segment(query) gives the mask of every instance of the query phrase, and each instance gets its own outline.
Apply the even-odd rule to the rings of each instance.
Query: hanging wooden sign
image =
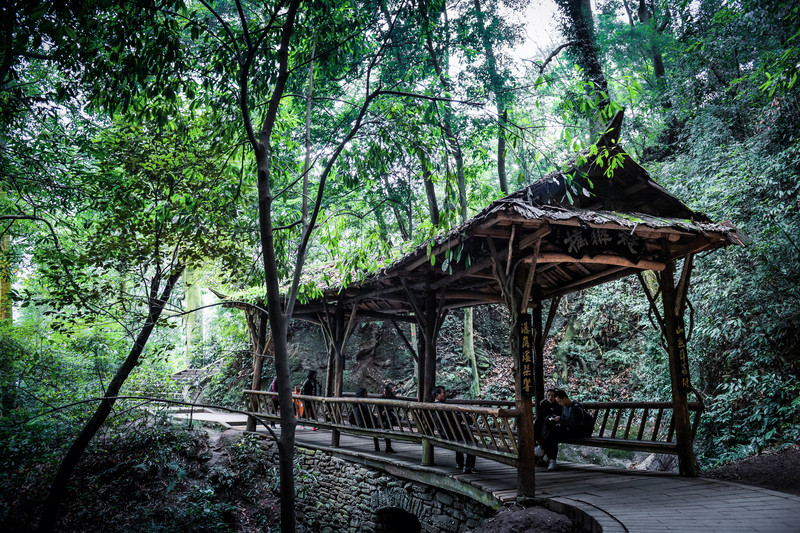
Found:
[[[675,332],[677,340],[678,369],[679,375],[679,382],[681,390],[684,394],[691,389],[687,347],[686,342],[685,328],[681,317],[675,317],[675,323],[676,327]]]
[[[589,257],[594,257],[598,255],[616,255],[625,258],[637,263],[647,251],[643,240],[627,231],[615,231],[599,228],[577,227],[554,228],[549,241],[556,250],[576,258]]]
[[[531,315],[526,312],[520,314],[520,319],[519,356],[520,358],[518,367],[520,373],[519,377],[522,391],[522,396],[526,398],[531,398],[534,393],[534,374],[533,347],[534,337],[532,331],[532,326]]]

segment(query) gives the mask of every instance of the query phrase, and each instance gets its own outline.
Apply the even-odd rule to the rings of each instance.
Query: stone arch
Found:
[[[374,523],[374,533],[419,533],[423,530],[419,519],[413,514],[403,509],[396,507],[384,507],[379,509],[375,512]]]

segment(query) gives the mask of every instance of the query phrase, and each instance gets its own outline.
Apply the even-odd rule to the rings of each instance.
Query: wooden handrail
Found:
[[[429,441],[437,446],[466,452],[508,464],[516,464],[518,454],[515,428],[518,413],[515,409],[485,407],[374,398],[336,397],[320,397],[293,394],[292,401],[297,420],[305,425],[338,430],[345,433],[418,442]],[[269,419],[278,420],[279,414],[276,405],[278,393],[252,390],[245,390],[250,409]],[[441,413],[453,413],[443,417]]]
[[[516,429],[520,413],[513,402],[496,401],[492,407],[482,406],[480,400],[463,400],[444,403],[425,403],[407,399],[398,399],[342,397],[323,397],[292,394],[292,402],[296,418],[304,424],[352,434],[417,442],[427,441],[438,446],[474,454],[507,464],[515,465],[518,458],[518,447]],[[675,453],[673,407],[671,402],[580,402],[596,419],[593,431],[590,437],[571,441],[579,444],[626,449]],[[279,420],[279,413],[277,409],[278,393],[245,389],[250,411],[268,419]],[[692,437],[696,432],[703,407],[699,402],[690,402],[687,409],[694,413],[692,424]],[[355,409],[359,409],[361,425],[355,424]],[[391,412],[393,416],[386,418],[385,412]],[[446,417],[438,413],[453,413]]]

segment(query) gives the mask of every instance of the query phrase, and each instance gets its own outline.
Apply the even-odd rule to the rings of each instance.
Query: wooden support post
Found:
[[[426,346],[424,322],[424,318],[417,322],[420,332],[417,336],[418,344],[417,352],[418,356],[417,374],[418,378],[418,389],[417,396],[419,402],[430,401],[431,387],[426,385],[426,360],[429,354]],[[433,446],[428,439],[422,439],[421,464],[427,466],[435,465],[435,458]]]
[[[251,385],[251,390],[260,390],[262,385],[261,381],[261,377],[263,370],[263,361],[271,345],[271,335],[267,341],[268,334],[267,331],[268,319],[267,315],[256,308],[251,307],[247,309],[248,316],[248,328],[251,334],[251,340],[253,347],[253,377]],[[252,417],[248,417],[246,427],[246,431],[256,431],[256,419]],[[263,301],[258,301],[259,305],[263,307]]]
[[[349,332],[344,321],[344,312],[341,307],[337,307],[334,317],[334,325],[331,327],[334,365],[333,388],[330,395],[334,397],[341,397],[343,389],[343,376],[345,364],[344,348]],[[340,431],[334,429],[331,433],[331,447],[340,447]]]
[[[441,324],[438,319],[436,295],[433,290],[427,289],[425,297],[425,332],[424,336],[425,340],[424,375],[424,391],[423,399],[428,402],[433,401],[431,390],[436,384],[436,372],[437,368],[436,353],[439,328],[437,326]]]
[[[424,302],[420,302],[405,282],[401,279],[407,296],[413,309],[416,322],[419,328],[417,356],[417,365],[418,387],[417,396],[419,402],[433,402],[431,391],[436,384],[436,350],[438,335],[447,312],[443,307],[444,295],[437,301],[436,292],[428,281],[426,285]],[[422,441],[422,465],[435,465],[433,447],[426,438]]]
[[[669,260],[661,276],[661,287],[663,308],[664,332],[666,339],[670,368],[673,402],[673,413],[679,464],[680,474],[686,476],[697,476],[697,469],[693,448],[693,441],[688,407],[687,392],[691,388],[688,363],[688,355],[681,302],[685,296],[676,293],[674,277],[675,267],[675,261]],[[688,280],[681,286],[681,290],[688,291]]]
[[[536,355],[542,328],[541,317],[541,302],[537,301],[532,317],[526,312],[520,312],[516,305],[513,311],[517,315],[512,321],[512,341],[516,368],[515,377],[516,407],[520,414],[517,427],[518,435],[517,492],[520,499],[534,498],[535,488],[535,472],[534,405],[533,401],[534,391],[538,389],[536,365],[541,356]],[[514,344],[514,336],[517,340]]]

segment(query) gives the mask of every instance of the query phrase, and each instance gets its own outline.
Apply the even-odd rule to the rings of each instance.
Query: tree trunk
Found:
[[[150,299],[148,316],[126,359],[118,369],[97,409],[73,443],[62,461],[43,507],[39,531],[48,532],[53,530],[57,519],[59,507],[67,492],[67,484],[74,470],[93,437],[101,427],[110,413],[121,388],[131,372],[136,366],[162,311],[183,271],[183,267],[179,265],[169,277],[159,297]],[[161,282],[157,277],[152,284],[156,288]]]
[[[0,240],[0,321],[5,321],[10,324],[12,320],[11,280],[11,238],[10,233],[6,232]]]
[[[431,220],[434,226],[438,226],[440,222],[440,215],[433,181],[432,181],[430,169],[430,162],[425,153],[422,149],[418,149],[418,156],[421,164],[423,181],[425,188],[426,196]]]
[[[203,341],[203,310],[194,311],[202,306],[202,296],[198,280],[199,276],[195,268],[187,267],[184,276],[186,291],[186,300],[185,307],[186,311],[193,311],[186,315],[186,368],[190,367],[193,353]]]
[[[474,347],[473,339],[474,335],[473,312],[473,308],[468,308],[464,310],[464,329],[463,348],[465,360],[469,363],[472,371],[472,383],[470,387],[470,393],[473,398],[479,397],[480,393],[480,381]]]
[[[652,41],[650,45],[650,50],[653,63],[654,75],[659,83],[663,83],[663,79],[665,75],[665,70],[662,55],[659,49]],[[638,8],[638,14],[641,24],[648,26],[653,26],[652,15],[645,2],[645,0],[640,0]],[[651,29],[656,33],[659,31],[654,27]]]
[[[474,0],[474,7],[481,33],[482,41],[486,55],[487,67],[491,86],[491,90],[494,94],[498,118],[498,140],[497,163],[499,186],[503,193],[508,194],[508,186],[505,163],[506,143],[506,126],[508,115],[506,104],[506,95],[503,87],[503,83],[498,71],[496,58],[490,38],[489,32],[486,30],[484,16],[481,6],[480,0]]]
[[[577,64],[582,68],[585,79],[593,83],[595,90],[601,91],[605,96],[601,95],[598,110],[603,112],[610,102],[608,98],[608,87],[596,49],[591,4],[590,0],[556,0],[559,7],[565,19],[562,30],[567,39],[575,42],[573,55]]]
[[[272,212],[273,193],[271,189],[271,135],[277,120],[279,107],[289,76],[289,49],[300,0],[292,0],[286,8],[285,20],[280,31],[280,46],[278,50],[278,70],[274,87],[257,138],[251,121],[247,98],[248,91],[247,72],[243,72],[240,78],[240,103],[244,122],[256,160],[257,176],[259,230],[267,296],[267,308],[275,353],[274,361],[277,380],[281,427],[281,433],[277,443],[279,454],[281,513],[281,530],[292,532],[296,530],[295,501],[295,486],[293,474],[294,447],[296,423],[292,406],[291,380],[289,368],[287,334],[291,310],[284,311],[282,307],[279,272],[275,252],[275,242],[271,216]],[[305,252],[298,249],[298,262],[301,266]]]

